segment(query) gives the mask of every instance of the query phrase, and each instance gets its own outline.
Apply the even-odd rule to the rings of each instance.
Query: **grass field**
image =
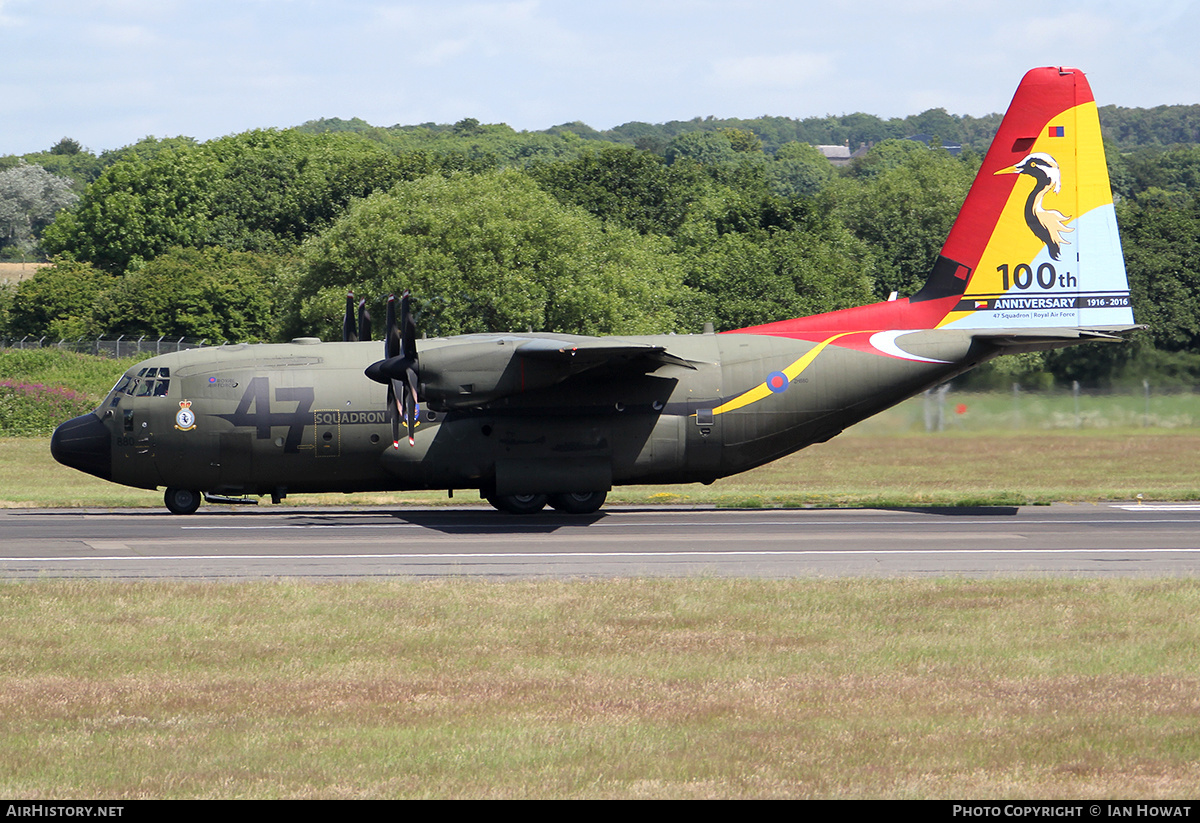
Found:
[[[913,398],[857,425],[852,431],[876,433],[973,432],[1015,431],[1040,432],[1054,430],[1087,432],[1115,429],[1163,429],[1175,431],[1200,428],[1200,398],[1190,390],[1152,389],[1148,392],[1140,391],[1081,392],[1076,397],[1071,390],[1058,389],[1032,392],[974,392],[948,391],[939,402],[936,394]]]
[[[237,584],[46,581],[0,584],[0,794],[16,799],[481,797],[485,798],[1194,798],[1200,789],[1200,582],[1194,579],[1135,581],[1005,580],[699,580],[313,583],[282,581]],[[703,485],[617,488],[609,503],[676,503],[706,506],[917,505],[1200,498],[1199,440],[1191,396],[1133,397],[1076,409],[1074,397],[950,396],[941,433],[925,433],[925,401],[917,398],[826,443],[741,476]],[[55,464],[45,438],[0,438],[0,506],[162,506],[158,493],[124,489]],[[443,494],[295,496],[287,504],[437,505]]]
[[[494,583],[468,581],[238,584],[49,582],[0,586],[0,795],[16,798],[352,798],[357,797],[654,798],[1194,798],[1200,786],[1200,681],[1194,657],[1200,642],[1200,586],[1194,581],[748,581],[707,579]]]

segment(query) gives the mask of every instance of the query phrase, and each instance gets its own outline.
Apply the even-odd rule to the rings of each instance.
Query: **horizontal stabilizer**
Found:
[[[1129,325],[1105,327],[1092,329],[1069,327],[1007,328],[972,330],[971,335],[973,339],[986,342],[1007,350],[1031,351],[1065,347],[1085,342],[1125,342],[1125,335],[1133,331],[1148,328],[1144,325]]]

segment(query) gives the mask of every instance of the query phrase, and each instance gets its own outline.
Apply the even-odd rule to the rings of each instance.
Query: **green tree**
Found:
[[[218,246],[232,250],[286,254],[306,237],[325,227],[352,200],[400,181],[436,171],[441,163],[429,153],[411,153],[400,158],[373,141],[351,132],[309,134],[296,131],[250,131],[201,145],[178,140],[165,147],[154,141],[141,144],[107,169],[85,192],[77,208],[61,217],[46,233],[46,249],[92,262],[114,274],[129,270],[175,246],[192,247]]]
[[[145,161],[138,159],[120,162],[108,168],[85,192],[76,208],[61,215],[43,234],[43,246],[52,254],[67,254],[115,274],[123,272],[133,264],[150,259],[173,246],[202,246],[208,234],[209,205],[213,183],[218,174],[216,165],[197,148],[164,149]]]
[[[28,335],[36,337],[48,336],[52,339],[71,339],[98,335],[98,330],[92,318],[92,311],[103,293],[114,281],[111,276],[86,263],[65,259],[56,259],[52,265],[38,270],[34,276],[19,283],[9,311],[8,333],[15,337]]]
[[[527,171],[541,186],[564,204],[580,206],[601,219],[618,223],[644,234],[672,235],[686,218],[690,204],[709,188],[708,179],[696,164],[683,163],[669,167],[655,154],[622,145],[604,145],[597,149],[586,151],[575,159],[531,165]]]
[[[687,284],[704,297],[696,303],[702,308],[720,331],[830,311],[870,302],[873,264],[870,252],[844,229],[827,225],[818,230],[798,229],[757,234],[737,233],[723,235],[708,247],[688,255]]]
[[[83,150],[82,144],[72,138],[64,137],[49,150],[50,154],[57,155],[73,155],[80,154]]]
[[[941,144],[956,143],[961,143],[962,139],[960,124],[960,118],[947,113],[944,108],[936,108],[927,110],[921,114],[908,117],[906,121],[911,134],[924,134],[939,138]]]
[[[581,209],[560,204],[523,173],[511,171],[474,175],[434,176],[400,184],[387,193],[377,193],[353,205],[344,216],[303,248],[303,259],[288,288],[292,301],[289,330],[337,336],[347,290],[378,300],[407,288],[413,290],[422,332],[435,335],[527,329],[595,334],[664,332],[676,328],[675,303],[683,289],[679,267],[660,242],[602,222]]]
[[[1165,351],[1200,351],[1200,192],[1181,205],[1158,199],[1124,201],[1118,208],[1127,273],[1129,277],[1135,319],[1150,326],[1150,338],[1155,348]]]
[[[870,178],[905,165],[915,155],[922,154],[929,151],[928,147],[918,141],[902,139],[889,139],[872,147],[867,154],[853,161],[850,167],[850,175],[859,178]]]
[[[704,165],[713,166],[737,163],[738,154],[727,135],[719,132],[703,131],[691,131],[680,135],[672,140],[666,150],[666,159],[669,164],[673,164],[682,159],[688,159]]]
[[[126,276],[114,280],[92,312],[93,324],[108,335],[205,338],[215,342],[257,342],[270,339],[274,331],[275,262],[260,255],[214,248],[195,249],[171,248]]]
[[[780,147],[768,169],[772,189],[775,193],[784,197],[811,197],[817,193],[835,177],[834,167],[824,155],[810,144],[793,141],[786,143]]]
[[[753,131],[743,128],[722,128],[718,132],[727,139],[735,152],[748,153],[761,153],[763,149],[763,144],[761,140]]]
[[[930,150],[918,143],[912,150],[885,143],[871,151],[883,151],[882,170],[867,178],[841,178],[822,192],[824,203],[855,235],[873,248],[880,263],[876,283],[876,298],[885,299],[892,290],[906,297],[915,293],[924,283],[958,214],[974,176],[974,168],[940,150]]]

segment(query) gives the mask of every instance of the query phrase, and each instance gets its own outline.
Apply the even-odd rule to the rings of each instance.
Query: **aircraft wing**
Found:
[[[666,366],[695,369],[687,359],[670,353],[665,346],[618,338],[600,338],[563,335],[473,335],[444,345],[427,347],[420,354],[421,398],[437,406],[452,408],[480,407],[506,397],[551,387],[587,371],[645,374]]]
[[[515,352],[520,356],[555,363],[572,364],[574,373],[600,366],[623,366],[639,359],[662,365],[672,365],[695,369],[690,361],[672,354],[663,346],[616,339],[594,338],[575,339],[535,338],[519,346]]]

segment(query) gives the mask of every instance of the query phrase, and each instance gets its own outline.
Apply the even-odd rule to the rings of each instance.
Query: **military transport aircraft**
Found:
[[[375,343],[359,342],[349,299],[343,343],[301,338],[286,344],[230,345],[152,357],[127,372],[95,412],[65,422],[54,432],[51,449],[58,462],[114,482],[141,488],[165,487],[165,506],[175,513],[194,513],[201,501],[248,502],[268,494],[275,502],[292,493],[427,489],[476,490],[498,509],[527,514],[549,505],[572,514],[596,511],[613,485],[706,482],[747,470],[831,438],[850,425],[1002,354],[1063,347],[1088,341],[1116,341],[1135,328],[1095,103],[1082,71],[1053,67],[1030,70],[1020,85],[927,282],[913,297],[715,334],[599,338],[552,333],[494,333],[418,341],[408,298],[390,302],[382,358]]]

